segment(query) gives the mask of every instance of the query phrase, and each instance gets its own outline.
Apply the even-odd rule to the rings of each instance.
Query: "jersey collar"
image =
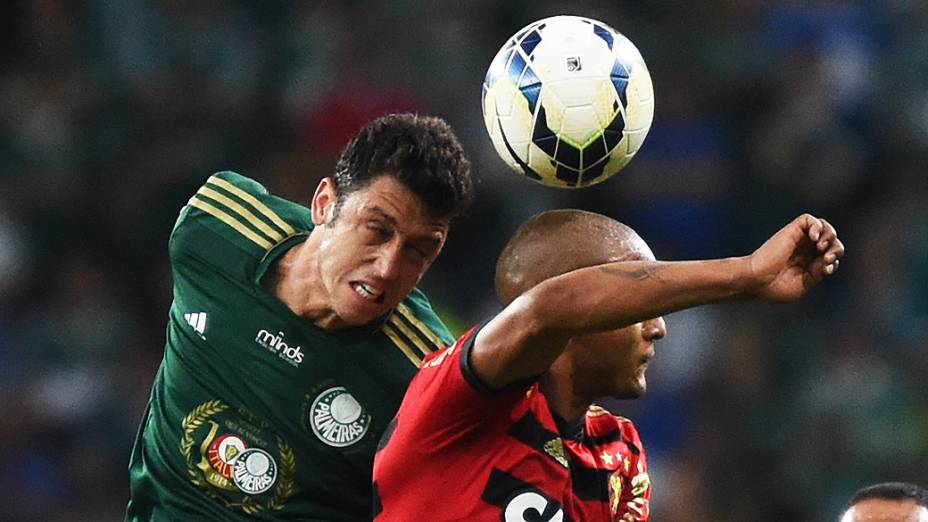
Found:
[[[260,286],[261,280],[272,264],[290,249],[306,240],[310,236],[310,231],[302,231],[286,237],[276,244],[271,247],[264,255],[257,266],[254,276],[254,284]]]
[[[582,442],[586,436],[586,431],[585,427],[586,423],[586,415],[581,416],[578,420],[572,423],[562,417],[551,408],[551,413],[555,423],[562,438],[573,440],[577,442]]]

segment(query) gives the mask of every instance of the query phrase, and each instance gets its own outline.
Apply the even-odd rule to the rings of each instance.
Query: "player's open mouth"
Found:
[[[353,282],[351,285],[352,289],[360,296],[365,299],[376,302],[381,302],[384,294],[382,290],[378,290],[363,282]]]

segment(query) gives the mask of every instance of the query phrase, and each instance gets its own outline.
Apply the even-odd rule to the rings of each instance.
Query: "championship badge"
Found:
[[[293,493],[296,466],[293,451],[287,443],[270,429],[270,425],[242,408],[235,409],[217,399],[200,404],[182,420],[183,435],[180,447],[186,463],[191,482],[208,495],[222,502],[230,509],[239,509],[250,514],[281,509]]]

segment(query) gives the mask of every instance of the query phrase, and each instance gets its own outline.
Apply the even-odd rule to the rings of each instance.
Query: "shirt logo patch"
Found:
[[[234,490],[231,486],[233,464],[237,458],[247,447],[244,441],[236,435],[227,433],[215,438],[209,445],[207,452],[207,457],[211,470],[207,466],[203,466],[204,475],[209,482],[215,486],[229,490]]]
[[[267,452],[259,448],[250,448],[241,453],[235,460],[233,467],[233,481],[240,490],[248,494],[259,494],[269,490],[277,480],[277,464],[273,457]]]
[[[195,312],[193,313],[188,313],[184,314],[184,318],[188,324],[192,327],[202,339],[206,340],[205,334],[207,323],[207,312]]]
[[[284,333],[279,330],[276,334],[264,329],[257,332],[255,342],[269,351],[276,354],[282,359],[294,367],[298,367],[304,361],[304,355],[300,346],[292,346],[286,342]]]
[[[310,425],[314,434],[324,443],[333,447],[345,447],[356,443],[364,437],[371,425],[371,417],[350,393],[343,387],[337,386],[325,390],[317,396],[310,407]]]
[[[282,509],[295,492],[296,460],[293,450],[285,440],[275,433],[270,424],[243,408],[235,408],[219,400],[210,400],[195,407],[181,422],[183,434],[180,443],[180,450],[186,464],[189,480],[206,495],[221,502],[229,509],[246,513],[270,512]]]
[[[561,438],[557,437],[546,442],[543,447],[544,451],[564,467],[568,467],[568,463],[565,454],[563,443]]]

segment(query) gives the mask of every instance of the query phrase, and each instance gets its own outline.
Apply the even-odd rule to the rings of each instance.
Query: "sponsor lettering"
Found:
[[[304,355],[300,346],[292,346],[285,341],[285,335],[281,330],[274,334],[267,330],[263,329],[256,334],[255,342],[272,352],[277,354],[281,358],[296,368],[304,361]]]

